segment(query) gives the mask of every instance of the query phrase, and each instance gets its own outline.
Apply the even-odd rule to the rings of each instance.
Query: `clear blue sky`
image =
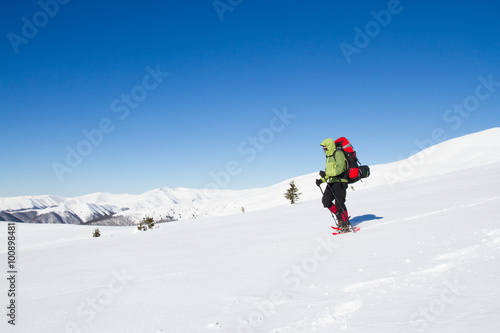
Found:
[[[276,1],[220,0],[216,9],[213,1],[43,1],[4,1],[0,6],[0,67],[1,133],[0,196],[51,194],[73,196],[96,192],[139,193],[163,186],[201,188],[213,186],[236,189],[267,186],[289,178],[320,170],[324,167],[324,156],[319,144],[324,138],[346,136],[352,141],[362,162],[370,165],[390,162],[407,157],[419,149],[418,141],[432,138],[433,129],[441,128],[449,139],[500,125],[500,77],[500,2],[496,1]],[[465,105],[461,113],[453,105]]]

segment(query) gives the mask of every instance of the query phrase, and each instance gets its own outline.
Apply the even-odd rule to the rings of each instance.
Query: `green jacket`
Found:
[[[336,150],[334,140],[330,138],[324,140],[320,145],[327,148],[325,151],[326,157],[326,165],[325,169],[326,177],[322,178],[323,182],[333,183],[334,182],[349,182],[345,174],[347,170],[347,164],[344,153],[340,150]]]

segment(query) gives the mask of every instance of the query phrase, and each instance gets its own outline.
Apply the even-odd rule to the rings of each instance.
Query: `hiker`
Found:
[[[321,144],[324,150],[326,157],[326,164],[325,171],[320,171],[319,174],[321,178],[316,180],[316,185],[319,186],[326,181],[327,187],[324,192],[322,200],[324,207],[329,209],[336,217],[342,232],[348,232],[350,224],[347,209],[345,204],[348,184],[347,167],[346,157],[341,149],[341,144],[338,150],[335,141],[330,138],[324,140]]]

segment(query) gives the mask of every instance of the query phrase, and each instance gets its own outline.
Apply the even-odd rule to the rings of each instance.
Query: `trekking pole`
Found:
[[[332,211],[329,210],[331,214],[337,228],[339,227],[338,221],[337,220],[335,216]],[[324,196],[324,192],[321,186],[319,184],[318,186],[319,188],[323,196]],[[327,182],[327,186],[328,188],[328,184]],[[331,192],[331,189],[330,190]],[[332,193],[333,195],[333,192]]]

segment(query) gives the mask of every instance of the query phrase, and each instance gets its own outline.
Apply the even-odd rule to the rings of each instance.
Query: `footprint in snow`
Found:
[[[347,302],[336,306],[333,312],[333,318],[337,323],[341,323],[346,321],[363,306],[363,302],[360,300],[354,300],[356,301]]]
[[[209,323],[208,325],[207,323],[207,328],[214,329],[220,329],[222,326],[218,323]]]

